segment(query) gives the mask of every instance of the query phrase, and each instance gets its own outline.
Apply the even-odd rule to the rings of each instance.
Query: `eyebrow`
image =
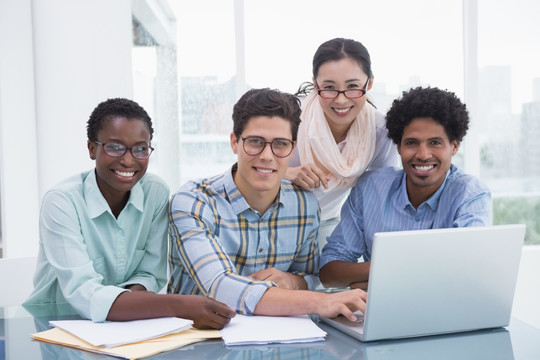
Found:
[[[428,138],[427,141],[438,140],[443,140],[443,141],[445,140],[444,137],[430,137],[432,138]],[[417,140],[419,139],[415,137],[409,137],[407,138],[402,138],[402,141]]]
[[[348,79],[350,80],[346,80],[345,83],[358,82],[362,82],[362,80],[358,79]],[[333,84],[337,82],[333,80],[322,80],[321,83],[329,83]]]

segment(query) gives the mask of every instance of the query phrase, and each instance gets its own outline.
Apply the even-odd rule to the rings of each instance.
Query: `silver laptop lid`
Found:
[[[500,225],[485,227],[459,228],[392,232],[375,234],[372,254],[363,341],[448,333],[504,326],[509,324],[515,287],[525,232],[525,225]]]

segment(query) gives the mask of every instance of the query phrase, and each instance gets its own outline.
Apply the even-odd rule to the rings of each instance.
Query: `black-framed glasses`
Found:
[[[249,136],[245,137],[241,137],[243,144],[243,148],[246,153],[251,156],[256,156],[263,152],[267,144],[270,144],[271,152],[276,156],[280,158],[286,157],[290,155],[293,149],[294,145],[293,141],[288,139],[277,138],[271,141],[267,141],[263,137],[253,136]]]
[[[105,154],[114,157],[119,157],[124,155],[128,149],[130,150],[133,157],[139,159],[144,159],[148,158],[151,154],[153,152],[154,148],[148,145],[138,145],[131,147],[127,147],[121,144],[115,143],[102,143],[98,141],[93,142],[100,145],[103,147]]]
[[[333,99],[337,97],[342,92],[347,98],[354,99],[360,98],[364,96],[367,92],[367,86],[370,78],[368,77],[363,89],[349,89],[343,90],[323,89],[319,89],[318,92],[319,96],[326,99]],[[317,88],[319,88],[318,84],[316,82]]]

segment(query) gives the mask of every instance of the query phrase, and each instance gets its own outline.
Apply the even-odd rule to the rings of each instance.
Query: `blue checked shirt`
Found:
[[[271,267],[303,276],[311,290],[318,286],[318,231],[320,215],[317,199],[311,192],[305,191],[285,180],[281,184],[279,195],[269,209],[262,215],[250,207],[234,183],[232,175],[234,167],[221,175],[199,181],[189,181],[171,199],[169,213],[170,254],[169,261],[171,276],[168,287],[168,293],[201,294],[216,299],[245,314],[251,314],[266,290],[275,284],[269,281],[259,281],[247,276],[257,271]]]
[[[321,255],[320,268],[334,260],[356,262],[362,255],[365,261],[370,261],[372,250],[374,233],[394,231],[477,226],[491,225],[491,191],[476,178],[464,173],[452,164],[443,183],[430,198],[415,209],[409,201],[406,186],[406,175],[403,170],[394,168],[384,168],[365,173],[353,188],[341,211],[341,221],[328,239]]]

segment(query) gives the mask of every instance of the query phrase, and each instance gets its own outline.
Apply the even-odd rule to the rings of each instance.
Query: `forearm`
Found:
[[[267,290],[258,303],[253,314],[261,315],[278,316],[305,315],[314,314],[325,317],[333,317],[342,314],[354,322],[355,318],[353,312],[358,310],[365,312],[366,293],[361,290],[355,290],[340,292],[332,294],[301,290],[286,290],[273,287]]]
[[[356,263],[336,260],[330,262],[321,268],[319,275],[322,284],[326,287],[341,288],[348,287],[351,283],[368,281],[370,264],[369,262],[364,262]]]
[[[276,287],[272,287],[267,290],[258,302],[254,311],[254,315],[280,316],[299,315],[314,314],[318,313],[317,304],[321,302],[320,296],[326,294],[303,290],[293,290],[281,289]]]
[[[112,321],[124,321],[144,319],[174,316],[181,317],[181,296],[175,295],[156,294],[156,293],[144,291],[135,291],[133,292],[123,292],[114,301],[108,313],[107,320]]]
[[[154,318],[173,316],[193,320],[193,327],[202,328],[210,328],[221,329],[236,315],[233,309],[215,300],[201,296],[191,295],[161,294],[156,294],[151,292],[137,291],[135,292],[125,292],[119,295],[115,300],[108,313],[107,320],[112,321],[123,321]]]

